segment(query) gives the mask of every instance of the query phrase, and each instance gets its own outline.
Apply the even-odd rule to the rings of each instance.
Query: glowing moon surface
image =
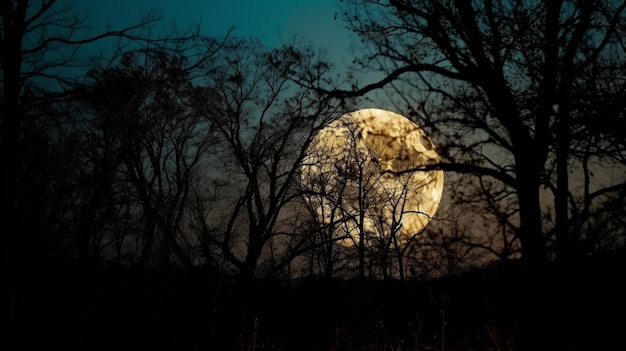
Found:
[[[444,178],[442,170],[415,170],[421,166],[438,163],[440,158],[432,141],[420,127],[404,116],[387,110],[369,108],[346,113],[319,131],[309,148],[303,164],[301,182],[307,193],[306,199],[316,212],[320,223],[333,224],[337,236],[345,236],[344,245],[354,245],[362,229],[369,240],[375,238],[396,238],[403,241],[422,231],[436,212],[442,196]]]

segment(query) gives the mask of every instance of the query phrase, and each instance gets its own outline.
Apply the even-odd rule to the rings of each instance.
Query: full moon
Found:
[[[439,163],[440,157],[433,142],[419,126],[402,115],[382,109],[368,108],[346,113],[319,131],[308,148],[302,167],[301,182],[306,194],[306,199],[321,224],[333,226],[335,234],[345,246],[357,244],[360,231],[364,231],[364,237],[368,240],[379,238],[396,238],[402,243],[423,230],[437,211],[442,195],[444,178],[442,170],[420,170],[419,167]]]

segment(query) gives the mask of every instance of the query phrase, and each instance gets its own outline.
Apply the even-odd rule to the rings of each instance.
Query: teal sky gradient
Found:
[[[218,37],[225,35],[231,27],[234,27],[234,35],[241,37],[256,37],[269,48],[275,47],[297,36],[317,47],[327,49],[330,57],[336,58],[350,53],[350,34],[341,19],[335,16],[339,11],[340,0],[221,0],[75,0],[73,8],[78,16],[88,16],[88,22],[94,32],[105,30],[108,22],[114,28],[132,24],[144,13],[155,10],[162,19],[160,25],[164,28],[175,23],[180,29],[200,23],[203,34]]]

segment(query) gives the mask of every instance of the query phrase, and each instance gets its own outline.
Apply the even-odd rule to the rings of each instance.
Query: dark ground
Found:
[[[230,279],[198,271],[143,271],[119,268],[79,269],[70,265],[51,264],[38,272],[23,276],[16,286],[14,320],[6,327],[5,350],[347,350],[442,350],[486,350],[626,350],[626,257],[623,251],[577,261],[565,268],[553,265],[534,272],[525,272],[516,261],[455,277],[427,282],[363,282],[305,278],[287,281],[254,281],[241,290]]]

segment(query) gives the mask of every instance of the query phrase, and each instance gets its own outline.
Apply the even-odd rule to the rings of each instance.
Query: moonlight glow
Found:
[[[404,116],[382,109],[361,109],[344,115],[331,123],[317,134],[308,151],[302,170],[302,184],[309,194],[306,199],[317,213],[318,220],[326,225],[335,224],[334,230],[337,236],[348,236],[342,243],[348,245],[356,244],[361,222],[367,241],[376,238],[396,238],[402,241],[422,231],[435,213],[441,199],[443,187],[443,170],[420,171],[415,169],[421,166],[438,163],[439,156],[432,141],[421,128]]]

